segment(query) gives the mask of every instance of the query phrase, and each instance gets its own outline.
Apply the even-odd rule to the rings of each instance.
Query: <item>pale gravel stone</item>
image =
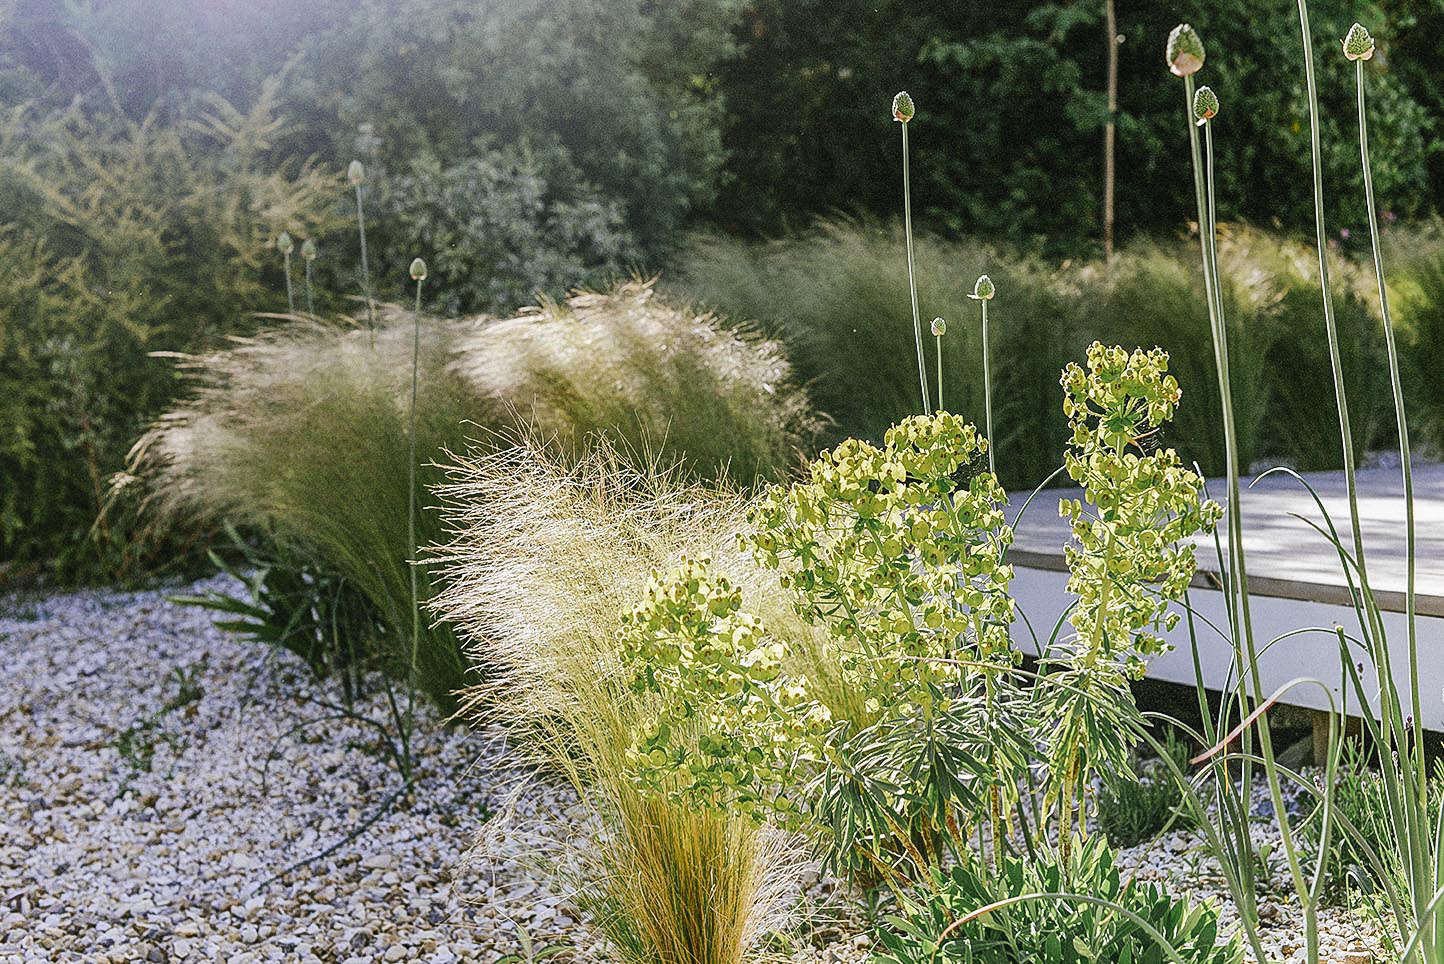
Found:
[[[398,784],[393,767],[364,748],[375,735],[363,725],[342,720],[287,734],[300,722],[321,714],[303,698],[321,694],[297,659],[217,631],[208,612],[168,602],[164,592],[80,592],[13,606],[0,598],[0,960],[366,961],[403,960],[490,962],[515,948],[515,926],[524,925],[538,944],[561,943],[583,953],[600,949],[566,899],[537,868],[589,843],[593,819],[570,792],[518,770],[499,735],[443,727],[427,709],[420,711],[417,737],[418,787],[409,799],[340,851],[257,893],[256,887],[279,869],[330,846],[374,810]],[[814,872],[806,879],[793,960],[799,964],[861,964],[872,950],[859,897]],[[1173,889],[1219,900],[1225,924],[1235,920],[1194,834],[1175,834],[1119,853],[1121,866]],[[205,694],[196,703],[168,715],[158,727],[152,768],[126,781],[114,737],[163,705],[176,693],[171,669],[193,669]],[[1376,943],[1367,925],[1332,907],[1321,915],[1325,960],[1341,960]],[[1265,947],[1282,958],[1301,959],[1297,914],[1281,890],[1271,900]],[[214,578],[183,591],[239,588]],[[1255,829],[1261,840],[1277,831],[1261,820]],[[384,705],[378,696],[364,708],[379,717]],[[264,760],[277,750],[262,786]],[[466,857],[479,836],[481,857]]]

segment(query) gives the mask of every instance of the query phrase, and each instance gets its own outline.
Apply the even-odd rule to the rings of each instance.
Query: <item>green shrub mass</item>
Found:
[[[1222,474],[1224,448],[1210,331],[1194,241],[1136,245],[1117,255],[1111,267],[1099,261],[1052,262],[973,242],[917,239],[917,271],[921,314],[945,317],[944,387],[947,408],[981,424],[983,404],[979,309],[968,296],[979,273],[989,273],[998,291],[990,307],[997,462],[1000,478],[1009,487],[1032,486],[1055,471],[1068,426],[1055,401],[1056,373],[1092,341],[1169,345],[1172,371],[1188,401],[1162,439],[1210,474]],[[727,314],[757,319],[784,342],[819,406],[836,422],[833,437],[881,438],[888,426],[920,408],[901,230],[868,221],[830,220],[801,235],[760,245],[713,235],[696,239],[670,284]],[[1226,226],[1219,246],[1226,314],[1234,342],[1232,376],[1243,464],[1276,459],[1303,469],[1334,468],[1339,461],[1336,413],[1318,403],[1317,387],[1330,379],[1314,253],[1300,244],[1251,229]],[[1444,391],[1427,374],[1444,354],[1444,248],[1435,229],[1396,229],[1387,235],[1398,338],[1410,379],[1411,432],[1436,444],[1444,431]],[[1334,257],[1335,307],[1358,451],[1388,448],[1394,441],[1392,402],[1371,268]],[[936,364],[931,345],[926,357],[932,383]]]
[[[386,308],[379,329],[300,321],[184,363],[194,380],[194,390],[143,437],[132,458],[133,488],[146,490],[151,514],[164,520],[230,521],[259,531],[297,557],[338,576],[367,599],[381,625],[374,640],[363,640],[386,670],[410,669],[411,607],[407,521],[407,422],[412,370],[412,314]],[[440,543],[444,534],[431,489],[441,482],[444,451],[463,451],[472,438],[489,445],[506,433],[532,427],[564,452],[579,456],[595,433],[609,432],[620,445],[712,475],[727,474],[742,482],[784,476],[811,429],[809,408],[774,344],[653,295],[644,284],[628,284],[607,295],[587,294],[507,320],[424,320],[420,340],[416,493],[418,546]],[[431,697],[446,705],[465,679],[454,631],[444,624],[422,629],[418,678]],[[421,599],[433,594],[427,569],[421,569]]]

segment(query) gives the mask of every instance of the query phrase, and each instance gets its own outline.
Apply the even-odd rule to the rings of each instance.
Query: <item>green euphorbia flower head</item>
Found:
[[[1349,30],[1342,42],[1343,52],[1349,60],[1354,61],[1371,59],[1375,50],[1374,40],[1367,29],[1359,23],[1355,22]]]
[[[941,337],[946,333],[946,322],[942,317],[936,317],[931,324],[931,331],[934,336]]]
[[[418,257],[414,259],[410,266],[410,277],[415,281],[421,281],[426,279],[427,275],[427,266],[423,259]]]
[[[318,256],[318,248],[316,242],[312,239],[306,239],[301,246],[301,255],[307,261],[314,261]]]
[[[365,181],[365,169],[363,164],[358,160],[353,160],[348,167],[347,172],[347,177],[350,184],[357,187]]]
[[[1214,117],[1218,112],[1220,105],[1217,97],[1210,87],[1202,86],[1196,91],[1193,104],[1193,113],[1197,124],[1201,126]]]
[[[1206,56],[1204,46],[1197,32],[1189,24],[1183,23],[1175,27],[1169,35],[1166,48],[1166,60],[1171,72],[1177,76],[1184,77],[1194,74],[1202,67]]]
[[[275,243],[278,251],[285,255],[289,255],[294,249],[294,242],[288,232],[283,231],[278,236]]]
[[[995,287],[988,275],[985,274],[980,276],[975,283],[974,291],[969,297],[975,300],[992,300],[995,294]]]
[[[906,123],[915,116],[915,104],[910,95],[904,90],[895,95],[892,104],[892,116],[896,122]]]

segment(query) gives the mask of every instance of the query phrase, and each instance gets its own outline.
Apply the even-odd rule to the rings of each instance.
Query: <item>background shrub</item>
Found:
[[[266,143],[283,126],[275,114],[277,85],[272,84],[257,102],[243,110],[215,97],[197,101],[170,124],[157,112],[135,122],[109,111],[91,112],[76,106],[50,112],[33,105],[12,110],[0,126],[0,210],[4,211],[5,268],[0,270],[0,337],[7,343],[0,392],[6,399],[5,443],[0,449],[0,577],[125,578],[171,565],[185,540],[156,541],[118,511],[97,523],[110,475],[123,467],[125,453],[145,425],[173,396],[178,386],[170,363],[151,352],[195,349],[254,326],[250,312],[285,306],[271,282],[279,282],[279,265],[265,245],[282,228],[304,238],[335,224],[330,208],[338,182],[316,164],[276,162]]]

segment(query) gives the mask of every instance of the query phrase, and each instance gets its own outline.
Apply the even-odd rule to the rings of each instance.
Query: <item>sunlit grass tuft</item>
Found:
[[[597,818],[601,839],[575,855],[577,903],[628,964],[737,964],[760,935],[781,925],[800,863],[783,839],[741,817],[694,810],[638,789],[627,753],[656,711],[653,697],[634,691],[619,658],[620,617],[641,601],[650,572],[687,554],[705,555],[762,599],[763,617],[793,643],[798,658],[824,670],[829,661],[821,642],[793,613],[773,579],[755,567],[736,539],[745,524],[748,501],[734,489],[698,484],[658,462],[602,443],[575,466],[541,443],[530,441],[500,452],[459,454],[441,491],[451,539],[437,554],[445,587],[433,608],[460,629],[476,657],[492,667],[488,681],[468,690],[463,707],[474,719],[503,726],[532,764],[567,778]]]

